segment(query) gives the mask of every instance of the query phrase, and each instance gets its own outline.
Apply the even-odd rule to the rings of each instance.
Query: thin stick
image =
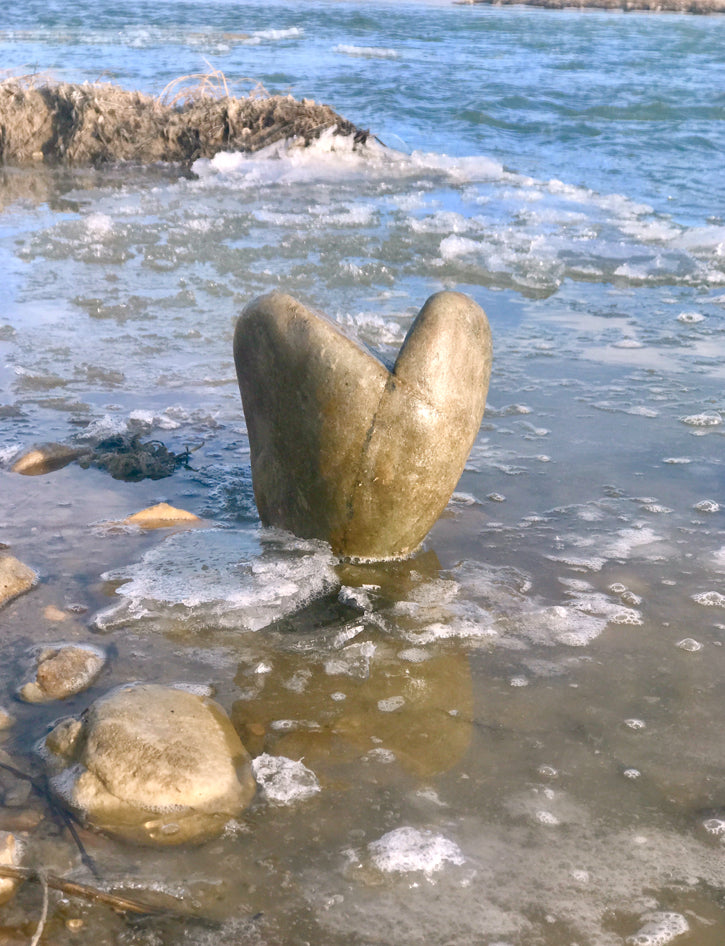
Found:
[[[63,879],[55,875],[42,872],[32,868],[17,867],[0,865],[0,876],[15,879],[29,880],[44,883],[46,888],[51,888],[65,894],[90,901],[103,903],[122,913],[133,913],[139,915],[167,916],[204,921],[205,918],[192,913],[165,907],[159,907],[138,899],[112,894],[89,885]]]
[[[61,805],[57,803],[51,792],[46,775],[37,778],[7,763],[0,762],[0,769],[5,769],[16,777],[29,782],[35,792],[41,796],[49,807],[53,816],[61,820],[69,832],[78,849],[82,862],[92,874],[95,879],[100,881],[101,877],[93,860],[82,841],[74,824],[74,816]]]
[[[38,879],[42,885],[43,893],[43,900],[41,916],[32,940],[29,946],[38,946],[41,937],[43,933],[48,914],[49,894],[49,887],[46,876],[42,873],[38,873]]]

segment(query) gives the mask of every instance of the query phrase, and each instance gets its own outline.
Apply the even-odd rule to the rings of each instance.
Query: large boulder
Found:
[[[255,783],[248,755],[225,712],[214,701],[186,690],[152,684],[131,684],[117,688],[91,705],[80,718],[61,721],[46,737],[43,750],[53,770],[51,786],[71,809],[78,813],[86,824],[109,834],[140,843],[171,844],[203,841],[220,833],[228,821],[241,813],[255,794]]]
[[[485,404],[492,359],[491,335],[485,313],[473,300],[457,292],[441,292],[429,298],[413,323],[392,370],[326,320],[287,295],[275,291],[252,302],[241,314],[235,330],[234,355],[250,443],[254,493],[262,523],[286,529],[304,538],[324,538],[341,557],[363,560],[405,558],[417,548],[444,508],[456,486],[480,426]]]

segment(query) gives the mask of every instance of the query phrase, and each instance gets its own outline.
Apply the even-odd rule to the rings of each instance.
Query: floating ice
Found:
[[[206,529],[172,535],[146,553],[140,562],[105,574],[104,580],[126,580],[117,590],[122,603],[98,614],[95,623],[99,630],[106,630],[131,620],[162,615],[174,606],[185,609],[190,618],[198,611],[214,615],[217,620],[226,616],[236,624],[255,631],[296,610],[337,586],[332,553],[321,543],[302,542],[284,534],[249,527],[245,529]]]
[[[267,799],[277,804],[288,805],[307,799],[320,792],[320,786],[315,774],[302,763],[282,756],[275,756],[265,753],[256,757],[252,762],[252,770]]]
[[[368,845],[372,863],[379,871],[401,873],[420,871],[429,875],[441,870],[446,864],[462,865],[465,861],[458,845],[443,836],[426,829],[422,830],[406,826],[395,829]]]

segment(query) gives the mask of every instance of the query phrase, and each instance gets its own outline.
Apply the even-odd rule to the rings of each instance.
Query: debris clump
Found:
[[[141,441],[137,435],[131,436],[120,434],[102,440],[96,444],[93,450],[80,457],[78,461],[81,467],[86,469],[92,466],[107,472],[115,479],[134,482],[148,478],[156,480],[169,476],[180,466],[188,463],[190,454],[188,450],[178,454],[171,451],[160,441]]]
[[[339,135],[353,136],[356,143],[363,144],[369,136],[326,106],[307,100],[298,101],[289,95],[270,95],[263,91],[237,97],[231,95],[224,76],[215,72],[209,76],[187,77],[199,80],[193,88],[180,91],[170,100],[124,89],[110,83],[43,83],[33,77],[10,78],[0,82],[0,164],[21,166],[42,164],[54,166],[95,167],[122,162],[149,164],[160,162],[179,163],[189,167],[198,158],[210,158],[222,151],[253,152],[273,143],[293,139],[306,146],[332,128]]]

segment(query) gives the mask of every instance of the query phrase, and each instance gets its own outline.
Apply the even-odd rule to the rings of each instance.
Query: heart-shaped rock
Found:
[[[288,530],[301,537],[327,540],[338,555],[363,561],[406,557],[417,548],[446,505],[460,477],[482,420],[492,360],[491,332],[484,312],[471,298],[456,292],[442,292],[429,297],[409,330],[392,371],[329,322],[284,293],[273,292],[250,303],[238,319],[234,341],[234,355],[250,443],[254,493],[262,523]]]

